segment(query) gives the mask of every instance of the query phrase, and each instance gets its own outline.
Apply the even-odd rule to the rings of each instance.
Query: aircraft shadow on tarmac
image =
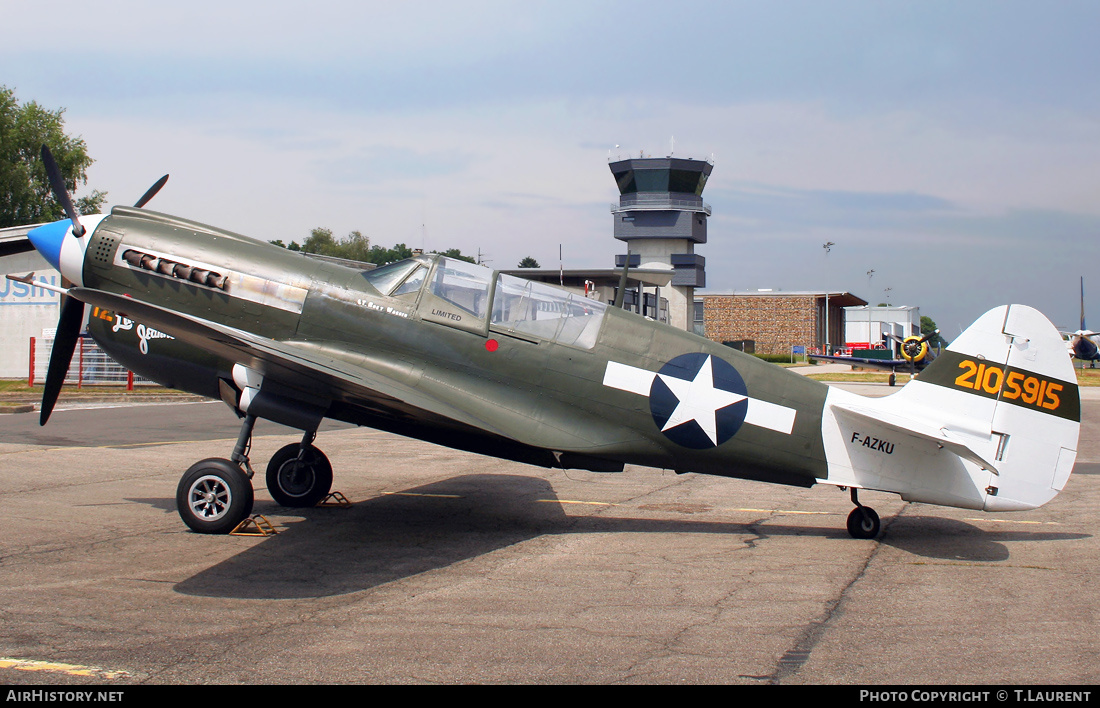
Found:
[[[990,530],[963,521],[932,516],[902,515],[885,524],[881,543],[915,555],[934,559],[963,562],[991,562],[1004,561],[1010,559],[1010,547],[1004,544],[1015,542],[1058,541],[1090,538],[1090,534],[1075,533],[1059,531],[1019,530]]]
[[[547,481],[533,477],[487,474],[462,476],[357,503],[347,509],[288,510],[270,501],[257,500],[254,514],[301,514],[303,521],[176,585],[174,590],[187,595],[249,599],[283,599],[333,596],[356,592],[452,564],[547,534],[586,533],[696,533],[742,534],[757,542],[767,536],[820,534],[850,543],[843,528],[819,529],[796,525],[721,522],[687,519],[653,519],[605,516],[568,516]],[[960,521],[904,515],[891,520],[881,541],[916,555],[958,561],[998,561],[1010,557],[1004,542],[1081,538],[1081,534],[1022,531],[992,533]],[[166,511],[174,511],[174,500],[142,500]]]
[[[567,515],[548,481],[533,477],[485,474],[460,476],[424,486],[355,503],[350,509],[285,509],[272,502],[257,500],[253,513],[295,513],[305,518],[271,538],[174,586],[179,593],[203,596],[274,599],[329,596],[355,592],[452,564],[547,534],[610,532],[680,532],[743,533],[757,536],[748,524]]]

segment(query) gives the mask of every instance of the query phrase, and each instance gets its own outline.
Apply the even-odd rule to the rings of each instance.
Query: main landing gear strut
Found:
[[[231,459],[209,458],[195,463],[183,475],[177,489],[177,509],[184,522],[193,530],[200,533],[221,534],[229,533],[251,514],[254,500],[251,480],[254,474],[249,462],[248,453],[256,417],[246,414]],[[267,467],[266,478],[268,489],[275,501],[284,506],[298,508],[314,506],[329,494],[333,478],[331,464],[325,455],[311,444],[315,437],[315,431],[306,431],[301,442],[287,445],[274,454]]]
[[[856,487],[850,489],[852,502],[856,505],[847,518],[847,529],[852,538],[863,539],[873,539],[877,537],[881,528],[879,516],[872,508],[860,504]]]

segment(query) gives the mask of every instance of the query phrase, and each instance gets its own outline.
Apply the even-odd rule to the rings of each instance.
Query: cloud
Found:
[[[254,3],[198,2],[172,6],[116,2],[108,13],[92,2],[18,3],[5,10],[4,79],[24,98],[67,108],[68,128],[86,138],[96,162],[88,185],[130,202],[166,170],[173,178],[152,206],[260,237],[299,240],[320,224],[342,234],[358,228],[379,243],[432,241],[428,248],[484,249],[500,265],[528,255],[552,264],[560,242],[567,265],[604,267],[625,245],[613,239],[608,205],[618,197],[606,165],[609,150],[665,155],[674,135],[676,155],[716,159],[704,197],[713,207],[710,243],[700,247],[712,286],[865,288],[971,321],[990,298],[1034,297],[1055,309],[1064,298],[1074,308],[1072,267],[1095,260],[1100,173],[1100,44],[1092,38],[1100,10],[1094,3],[957,2],[703,2],[688,14],[659,3],[370,2]],[[42,33],[58,16],[80,32],[44,47]],[[820,243],[838,243],[826,263]]]

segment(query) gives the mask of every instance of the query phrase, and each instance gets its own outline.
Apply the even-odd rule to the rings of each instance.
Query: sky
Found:
[[[2,0],[4,39],[0,44],[0,84],[48,108],[65,108],[66,131],[84,138],[95,161],[81,194],[106,189],[109,203],[132,203],[164,172],[172,178],[149,207],[267,240],[304,241],[315,226],[329,228],[339,237],[358,229],[375,243],[479,254],[493,268],[513,268],[525,255],[564,268],[609,267],[626,246],[613,238],[611,206],[619,198],[607,160],[641,154],[714,160],[703,198],[712,207],[708,243],[695,247],[706,263],[707,293],[759,289],[849,291],[875,304],[917,305],[950,339],[989,308],[1012,302],[1038,307],[1061,329],[1078,328],[1082,275],[1092,327],[1100,327],[1100,186],[1100,2],[994,0],[697,2],[373,1],[67,2],[31,3]]]

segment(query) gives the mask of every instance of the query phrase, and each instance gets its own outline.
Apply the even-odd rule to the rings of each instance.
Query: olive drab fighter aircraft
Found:
[[[78,216],[47,150],[43,152],[57,195],[70,219],[39,227],[28,235],[36,249],[65,276],[67,287],[44,393],[41,422],[47,422],[86,313],[89,333],[117,362],[159,383],[224,401],[243,421],[231,457],[198,461],[184,473],[177,489],[178,511],[186,525],[201,533],[228,533],[252,512],[254,474],[248,455],[253,424],[260,417],[300,429],[303,437],[274,454],[266,469],[266,485],[277,503],[292,507],[313,506],[329,492],[333,467],[313,442],[320,421],[331,418],[486,455],[550,468],[619,471],[627,464],[809,487],[822,483],[849,490],[854,505],[846,526],[854,538],[873,538],[881,531],[878,515],[858,500],[858,489],[890,491],[907,500],[995,512],[1036,508],[1063,489],[1075,461],[1081,406],[1076,381],[1060,335],[1039,311],[1020,305],[1001,306],[984,314],[907,386],[886,398],[867,398],[833,388],[705,339],[568,291],[441,256],[419,256],[369,271],[329,262],[199,223],[143,209],[149,193],[134,207],[115,206],[109,215]]]

